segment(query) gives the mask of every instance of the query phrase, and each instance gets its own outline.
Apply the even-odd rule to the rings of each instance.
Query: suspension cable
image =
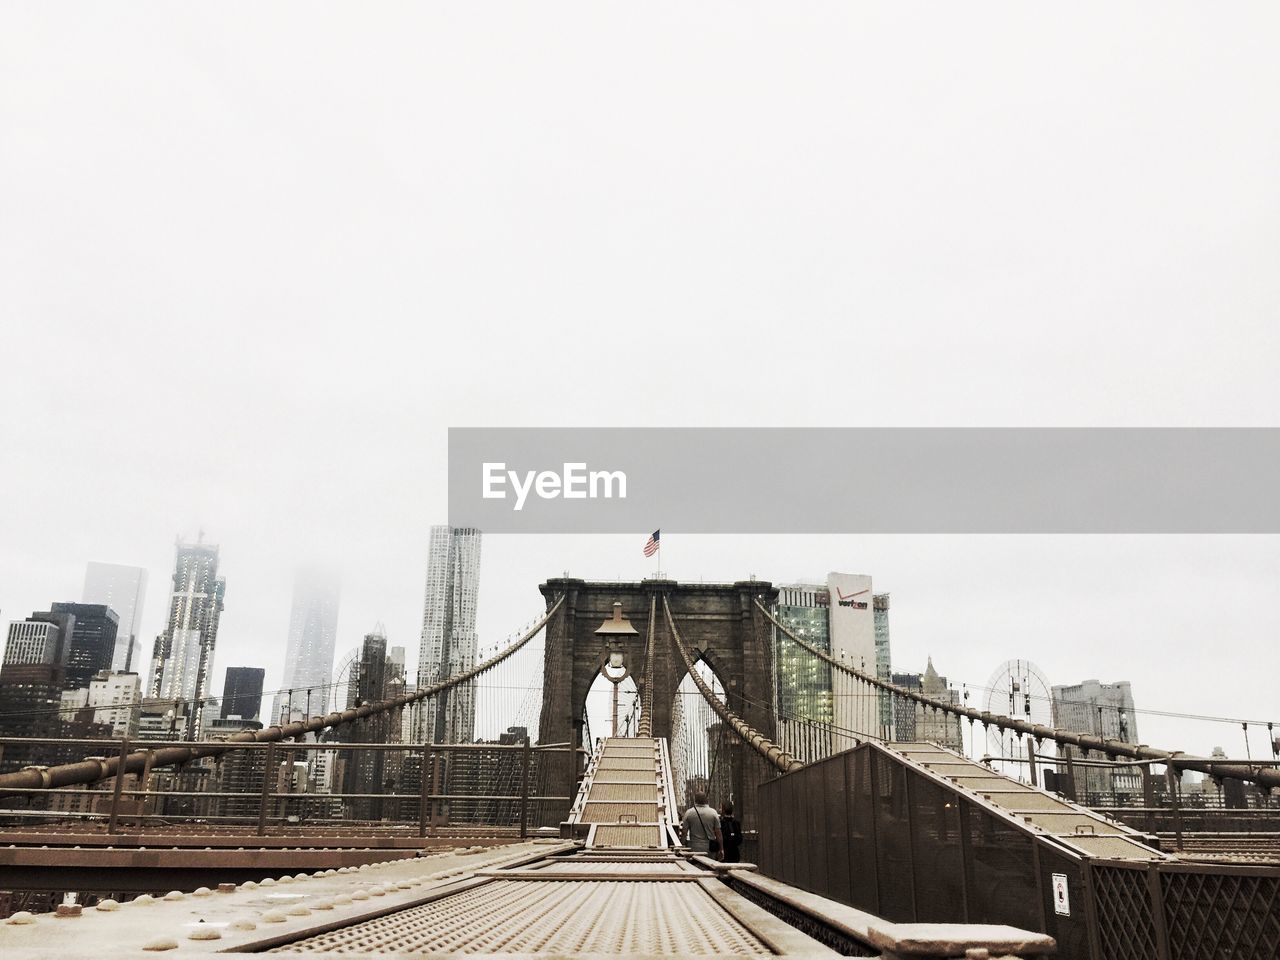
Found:
[[[754,604],[782,633],[806,651],[863,683],[949,714],[1032,737],[1037,742],[1044,739],[1090,751],[1133,759],[1163,762],[1174,768],[1195,770],[1217,778],[1227,778],[1253,782],[1264,789],[1280,786],[1280,771],[1255,765],[1217,761],[1186,755],[1179,751],[1168,751],[1093,734],[1065,731],[992,713],[954,705],[884,681],[838,660],[799,637],[775,617],[757,598]]]
[[[143,770],[148,753],[152,753],[151,768],[176,765],[198,758],[223,755],[239,743],[272,743],[339,726],[396,710],[451,689],[498,665],[527,644],[551,619],[563,604],[563,593],[528,631],[508,647],[469,670],[411,694],[366,704],[284,725],[275,725],[256,731],[245,731],[215,745],[161,748],[153,751],[139,749],[122,758],[118,756],[107,759],[86,759],[79,762],[49,767],[31,767],[18,772],[0,775],[0,788],[46,789],[92,783],[115,776]]]
[[[656,594],[651,599],[645,651],[643,685],[641,697],[638,736],[643,737],[652,737],[653,689],[653,671],[656,618]]]
[[[690,676],[707,702],[722,720],[729,725],[742,740],[779,771],[784,773],[804,766],[803,762],[793,757],[779,746],[739,718],[727,706],[717,698],[695,668],[692,658],[675,625],[667,598],[663,595],[663,605],[665,617],[675,646]]]

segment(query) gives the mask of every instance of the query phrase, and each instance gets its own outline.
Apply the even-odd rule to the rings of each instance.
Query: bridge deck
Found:
[[[613,864],[616,873],[631,879],[566,880],[498,879],[426,904],[275,948],[274,952],[324,952],[593,953],[679,956],[717,954],[747,956],[772,954],[767,945],[698,885],[696,877],[663,878],[635,871],[631,864]]]
[[[394,955],[567,955],[752,957],[770,955],[826,958],[844,954],[900,956],[905,944],[925,939],[961,942],[963,927],[898,926],[781,883],[752,880],[751,865],[728,866],[687,854],[671,829],[674,808],[664,742],[609,740],[588,771],[568,826],[588,831],[586,842],[545,840],[282,876],[170,894],[159,900],[144,896],[122,905],[108,899],[89,910],[67,909],[64,916],[17,914],[0,928],[0,952],[9,960],[92,955],[102,960],[178,949],[182,955],[253,952]],[[655,800],[605,799],[595,791],[614,792],[619,783],[596,778],[621,760],[647,776]],[[1026,945],[1036,954],[1052,948],[1052,939],[1010,927],[976,927],[984,947],[999,947],[1001,955]],[[619,822],[591,818],[594,810],[614,809]]]
[[[433,859],[443,868],[422,876],[422,859],[222,886],[190,897],[175,893],[159,905],[144,897],[115,909],[111,903],[80,916],[1,927],[6,954],[32,948],[70,956],[83,952],[85,937],[132,951],[182,948],[189,953],[219,949],[235,952],[405,954],[599,954],[653,956],[832,956],[836,953],[729,888],[711,864],[689,859],[671,850],[671,790],[664,743],[638,738],[607,740],[586,774],[569,823],[588,832],[585,844],[540,841]]]

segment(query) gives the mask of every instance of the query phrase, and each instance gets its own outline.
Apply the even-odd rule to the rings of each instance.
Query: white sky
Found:
[[[1273,5],[588,4],[6,5],[0,13],[0,612],[5,621],[79,595],[85,560],[141,564],[150,570],[143,642],[161,627],[174,536],[203,530],[221,549],[229,589],[215,666],[262,664],[279,685],[294,563],[335,557],[346,567],[338,651],[382,620],[392,642],[417,650],[428,525],[445,520],[445,428],[457,425],[1278,425],[1280,185],[1280,14]],[[1004,658],[1031,657],[1056,681],[1131,679],[1138,706],[1280,720],[1276,537],[684,537],[666,530],[666,570],[677,578],[798,580],[834,569],[870,573],[891,594],[895,668],[922,669],[927,653],[951,679],[983,683]],[[488,537],[479,614],[485,639],[500,637],[536,613],[545,576],[642,577],[644,530],[631,537]],[[1244,747],[1240,732],[1138,718],[1142,740],[1190,751]]]

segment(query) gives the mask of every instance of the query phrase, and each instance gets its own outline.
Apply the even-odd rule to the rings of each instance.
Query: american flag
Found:
[[[655,530],[645,543],[643,551],[645,558],[651,557],[659,550],[660,542],[660,530]]]

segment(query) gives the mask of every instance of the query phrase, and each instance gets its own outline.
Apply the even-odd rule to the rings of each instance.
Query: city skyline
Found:
[[[290,950],[761,955],[1052,954],[1062,960],[1280,958],[1280,375],[1280,4],[1135,4],[316,4],[0,4],[0,283],[6,358],[0,377],[0,827],[0,936],[6,959]],[[684,808],[702,788],[723,813]]]
[[[531,14],[520,24],[538,43],[472,45],[426,10],[330,72],[282,20],[246,50],[244,32],[180,10],[173,48],[155,47],[136,19],[87,12],[85,32],[62,32],[35,7],[18,15],[11,61],[25,95],[5,102],[15,149],[0,152],[4,183],[23,186],[12,207],[5,287],[23,355],[58,359],[57,390],[40,364],[16,364],[0,382],[0,451],[40,462],[0,477],[0,611],[8,620],[80,595],[86,559],[141,565],[152,575],[141,619],[140,664],[165,621],[173,534],[210,530],[233,588],[218,645],[222,664],[264,661],[267,689],[282,688],[292,571],[302,561],[343,567],[339,651],[379,620],[416,665],[428,528],[447,519],[447,430],[452,426],[1272,426],[1280,400],[1271,225],[1278,132],[1257,92],[1278,69],[1266,44],[1238,45],[1234,19],[1179,14],[1157,35],[1139,11],[1114,11],[1107,32],[1070,17],[1046,34],[1022,19],[1000,24],[1020,41],[992,45],[988,24],[959,10],[938,13],[937,30],[884,18],[849,9],[806,29],[778,10],[759,31],[725,32],[717,15],[688,10],[689,28],[720,37],[711,59],[674,57],[675,71],[653,82],[643,54],[619,63],[614,86],[579,83],[600,67],[587,20],[561,25]],[[894,596],[894,659],[918,670],[931,652],[952,679],[980,683],[1006,658],[1035,658],[1053,677],[1119,676],[1143,683],[1142,704],[1219,715],[1266,719],[1275,702],[1263,678],[1280,674],[1277,536],[688,537],[657,516],[632,537],[489,537],[482,562],[481,644],[496,644],[538,612],[537,583],[562,572],[637,579],[652,571],[639,546],[661,526],[664,567],[676,577],[801,582],[824,569],[869,569]],[[1212,733],[1160,719],[1143,737],[1197,750],[1244,749],[1238,726]],[[240,57],[262,97],[235,95],[233,130],[220,83]],[[661,387],[624,389],[612,375],[660,355]],[[691,32],[631,23],[651,50],[679,47]],[[764,35],[795,39],[775,74],[759,73]],[[360,16],[334,14],[320,35],[372,37]],[[477,69],[492,80],[463,97],[442,81]],[[337,228],[318,195],[357,197]],[[670,144],[690,142],[697,162],[674,162]],[[1207,662],[1239,680],[1204,685]],[[102,130],[101,152],[84,152],[84,130]],[[172,196],[187,204],[175,244]],[[1098,50],[1083,73],[1072,68],[1079,50]]]
[[[1158,716],[1144,720],[1144,738],[1155,743],[1173,744],[1207,754],[1214,746],[1223,746],[1232,754],[1244,753],[1244,742],[1237,723],[1206,725],[1171,717]],[[1103,656],[1100,647],[1097,654],[1089,659],[1083,656],[1067,659],[1063,668],[1050,668],[1054,678],[1095,675],[1129,676],[1138,681],[1144,692],[1139,713],[1148,708],[1164,712],[1170,709],[1176,713],[1180,694],[1176,687],[1164,687],[1168,692],[1167,699],[1160,698],[1161,683],[1149,681],[1139,667],[1108,669],[1105,664],[1116,659],[1108,654]],[[233,641],[231,648],[226,648],[226,661],[265,667],[267,678],[264,684],[268,696],[282,687],[283,642],[273,652],[270,647],[259,644],[240,646]],[[990,665],[987,659],[961,657],[961,669],[948,670],[958,691],[964,685],[977,698],[982,691]],[[911,628],[912,640],[904,642],[900,633],[894,660],[895,670],[903,668],[918,670],[929,652],[940,648],[931,640],[913,642],[922,632]],[[791,538],[769,538],[777,541],[773,548],[785,558],[790,552],[792,569],[810,570],[816,565],[809,554],[843,552],[839,549],[822,550],[828,540],[839,541],[843,538],[807,538],[809,547],[796,558],[795,551],[776,550]],[[629,554],[637,551],[630,539],[623,537],[593,538],[603,549],[597,551],[594,566],[606,567],[611,555],[629,559]],[[482,625],[486,617],[492,622],[505,613],[509,621],[518,620],[519,594],[513,597],[505,596],[491,597],[489,607],[481,606],[478,612]],[[1229,698],[1221,708],[1207,711],[1226,717],[1263,721],[1267,719],[1265,702],[1253,711],[1244,710],[1234,698]],[[921,609],[943,611],[950,601],[945,596],[942,603],[926,598],[899,612],[909,624],[920,619]],[[489,631],[481,627],[483,645],[488,648],[499,647],[504,640],[496,634],[511,635],[512,628],[507,626]],[[1161,596],[1176,594],[1176,581],[1170,584],[1145,584],[1141,596],[1150,596],[1154,588]],[[896,576],[892,581],[885,579],[896,594],[916,595],[918,589]],[[1264,730],[1256,725],[1249,728],[1254,750],[1265,749]],[[495,538],[489,556],[505,547],[519,546],[521,538]],[[502,565],[509,569],[511,562],[528,558],[523,551],[508,552],[508,556],[502,558]],[[652,574],[642,561],[631,575],[638,580]],[[710,538],[684,538],[687,549]],[[348,631],[338,629],[338,638],[345,648]],[[1144,538],[1124,538],[1130,548],[1123,555],[1133,554],[1133,541]],[[1116,570],[1132,568],[1132,563],[1115,562]],[[405,666],[411,676],[415,675],[416,665],[412,660]],[[1150,609],[1151,601],[1141,602],[1136,596],[1134,605]],[[388,628],[387,634],[395,641],[398,632]],[[1196,538],[1182,538],[1191,549]],[[798,581],[815,579],[810,575],[794,578]],[[944,544],[957,538],[935,538]],[[246,589],[253,591],[254,585],[246,583]],[[990,548],[991,538],[982,538]],[[1048,591],[1053,585],[1046,583],[1043,588]],[[698,552],[705,552],[705,545],[697,548]],[[712,579],[733,579],[732,575]],[[883,541],[888,538],[862,538]],[[535,573],[530,576],[530,583],[537,577]],[[414,646],[406,644],[412,654]],[[4,608],[13,609],[7,602]]]

